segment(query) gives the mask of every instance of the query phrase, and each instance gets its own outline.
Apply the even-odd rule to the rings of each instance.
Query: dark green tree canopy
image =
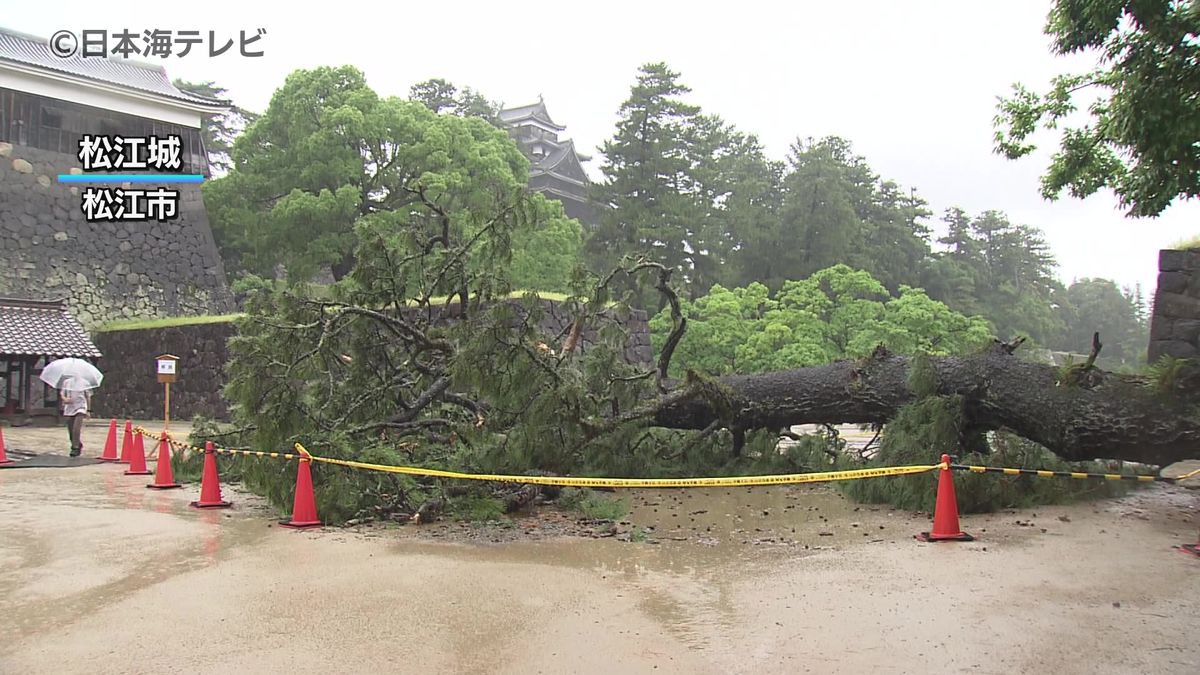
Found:
[[[1061,127],[1078,107],[1077,98],[1087,95],[1096,97],[1088,106],[1086,123],[1062,128],[1061,142],[1043,179],[1043,195],[1053,200],[1065,190],[1075,197],[1086,197],[1105,187],[1113,190],[1130,216],[1157,216],[1178,198],[1191,199],[1200,194],[1200,5],[1194,0],[1056,0],[1046,27],[1057,53],[1096,52],[1099,56],[1099,66],[1090,72],[1056,77],[1049,92],[1038,94],[1018,83],[1012,96],[1001,100],[996,120],[996,150],[1011,159],[1027,155],[1037,147],[1029,139],[1040,125],[1050,129]]]
[[[1109,279],[1085,278],[1074,281],[1061,293],[1056,294],[1056,311],[1062,316],[1063,335],[1052,343],[1058,348],[1079,353],[1086,352],[1095,331],[1101,331],[1104,338],[1104,349],[1100,361],[1109,367],[1138,366],[1145,360],[1147,348],[1146,318],[1140,289],[1123,289]]]
[[[564,286],[580,244],[579,223],[566,219],[559,204],[525,192],[529,163],[506,133],[477,117],[437,114],[421,103],[377,96],[356,68],[322,68],[293,72],[273,97],[267,111],[237,139],[233,149],[234,171],[204,188],[215,233],[225,252],[235,254],[234,269],[272,276],[276,265],[284,265],[293,279],[307,279],[327,265],[339,280],[354,268],[359,240],[354,228],[364,226],[413,237],[424,245],[489,226],[489,218],[518,218],[521,224],[512,231],[525,255],[541,251],[522,245],[532,237],[549,249],[543,266],[521,266],[537,279],[507,279],[516,284],[540,280]],[[453,293],[443,277],[433,292]]]
[[[665,64],[644,65],[605,153],[605,179],[596,192],[611,209],[588,243],[595,276],[579,267],[579,224],[563,216],[562,206],[527,190],[528,162],[508,134],[460,106],[458,90],[444,82],[422,83],[408,100],[378,96],[355,68],[321,68],[294,72],[273,96],[269,109],[234,143],[231,174],[205,186],[215,232],[248,271],[272,272],[281,263],[298,283],[330,265],[337,279],[316,292],[303,282],[284,286],[251,276],[242,282],[247,311],[230,346],[228,397],[245,444],[275,448],[303,439],[331,457],[482,472],[514,473],[533,468],[559,473],[647,475],[775,469],[808,470],[829,463],[836,444],[817,437],[808,456],[781,452],[777,441],[797,424],[888,424],[924,404],[944,407],[939,444],[986,446],[985,431],[1008,429],[1073,461],[1106,456],[1155,463],[1194,455],[1200,435],[1193,398],[1163,399],[1163,391],[1196,389],[1189,370],[1170,379],[1115,376],[1086,363],[1066,370],[1013,357],[1022,339],[998,341],[988,333],[1025,334],[1047,347],[1057,337],[1074,343],[1077,329],[1131,310],[1103,283],[1089,281],[1065,290],[1053,277],[1054,262],[1038,229],[1012,222],[1000,211],[947,212],[943,251],[932,251],[924,201],[874,173],[843,138],[798,142],[786,163],[768,161],[757,139],[681,100],[687,90]],[[402,477],[330,471],[321,478],[320,499],[347,518],[374,499],[412,508],[439,487]],[[625,319],[633,301],[665,309],[652,321],[658,353],[653,366],[626,360]],[[531,294],[510,295],[522,281],[568,291],[554,306]],[[275,462],[264,479],[281,502],[294,476]]]
[[[676,281],[689,297],[698,297],[714,284],[739,276],[738,269],[764,261],[764,234],[776,229],[774,222],[779,195],[779,165],[766,159],[758,138],[741,132],[714,115],[703,114],[700,108],[681,99],[690,90],[665,63],[643,65],[628,99],[621,105],[616,133],[602,148],[604,180],[594,188],[596,201],[609,207],[587,244],[596,271],[612,266],[624,255],[642,255],[678,271]],[[658,302],[657,296],[650,294],[648,302]]]
[[[441,78],[433,78],[413,85],[410,89],[410,99],[421,103],[436,113],[446,113],[466,117],[477,117],[499,127],[499,111],[502,105],[488,99],[478,92],[468,87],[460,89],[455,85]]]

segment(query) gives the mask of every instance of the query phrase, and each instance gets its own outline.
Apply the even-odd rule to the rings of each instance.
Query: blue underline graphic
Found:
[[[202,174],[59,174],[57,178],[59,183],[191,183],[195,184],[202,183],[205,179]]]

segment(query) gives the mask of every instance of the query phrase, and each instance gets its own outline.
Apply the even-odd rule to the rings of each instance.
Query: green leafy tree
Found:
[[[202,121],[201,134],[210,169],[219,175],[228,172],[232,167],[231,153],[234,140],[246,127],[257,119],[259,115],[232,104],[228,112],[217,115],[205,115]],[[213,81],[191,82],[177,79],[172,83],[182,91],[214,99],[226,100],[227,90],[217,85]]]
[[[1056,308],[1065,330],[1050,346],[1065,351],[1087,353],[1091,346],[1093,332],[1100,332],[1103,345],[1099,361],[1109,367],[1136,366],[1144,362],[1149,338],[1142,301],[1137,289],[1123,289],[1110,279],[1086,278],[1075,281],[1057,296],[1062,300]]]
[[[773,243],[783,261],[778,267],[784,269],[789,278],[801,278],[821,269],[837,264],[846,264],[869,272],[893,292],[906,283],[917,284],[919,271],[930,255],[929,230],[921,221],[929,215],[924,201],[912,190],[906,195],[894,181],[882,181],[870,168],[863,157],[855,155],[849,142],[836,136],[817,140],[796,141],[789,157],[790,171],[784,179],[784,194],[780,220],[788,235]]]
[[[410,229],[418,224],[437,236],[456,227],[481,226],[479,219],[514,182],[526,184],[529,164],[506,134],[479,118],[438,115],[419,103],[377,96],[356,68],[322,68],[294,72],[274,95],[266,112],[234,143],[234,171],[206,185],[205,196],[214,232],[232,271],[272,276],[276,265],[285,266],[291,278],[304,280],[327,266],[337,281],[354,269],[359,240],[354,227],[365,222]],[[570,246],[538,231],[544,225],[570,239],[571,225],[562,224],[562,207],[539,198],[528,200],[530,211],[512,234],[522,244],[536,238],[540,245],[521,248],[535,255],[547,245]],[[570,270],[541,270],[559,283]],[[566,265],[566,258],[557,252],[546,264]],[[527,281],[537,282],[526,265]]]
[[[716,159],[727,163],[726,175],[733,176],[732,188],[725,199],[727,229],[732,239],[732,246],[723,269],[722,282],[732,286],[748,286],[756,281],[777,290],[787,279],[795,247],[780,216],[783,199],[784,163],[766,158],[761,145],[754,136],[739,136],[732,144],[733,150]]]
[[[588,242],[589,255],[598,270],[613,267],[620,256],[645,251],[666,266],[683,271],[690,266],[686,233],[696,214],[693,203],[684,192],[691,180],[688,175],[690,168],[685,137],[699,115],[699,108],[685,103],[679,98],[691,90],[678,82],[679,75],[662,63],[643,65],[629,97],[620,108],[616,135],[602,146],[604,180],[595,187],[596,202],[609,206]]]
[[[1042,193],[1048,198],[1056,198],[1066,189],[1073,197],[1086,197],[1105,187],[1113,190],[1130,216],[1157,216],[1177,198],[1192,198],[1200,194],[1200,107],[1195,96],[1200,87],[1200,7],[1196,0],[1055,0],[1046,28],[1057,54],[1097,52],[1100,65],[1088,73],[1058,76],[1047,93],[1038,94],[1018,83],[1012,96],[1001,100],[996,120],[995,149],[1011,159],[1029,155],[1036,147],[1029,139],[1040,126],[1053,129],[1063,126],[1060,144],[1042,181]],[[1091,99],[1084,124],[1064,127],[1078,107],[1077,98],[1086,95]]]
[[[537,227],[524,227],[514,233],[512,260],[509,275],[513,287],[524,290],[565,293],[570,291],[575,269],[579,265],[583,242],[583,231],[578,221],[556,213],[554,217]],[[547,205],[548,211],[559,202],[549,201]]]
[[[1054,294],[1062,288],[1054,275],[1055,262],[1040,231],[1028,226],[1013,224],[1002,211],[986,211],[973,219],[960,208],[950,208],[943,217],[949,231],[939,241],[948,249],[935,255],[923,272],[923,284],[932,297],[965,314],[984,316],[992,322],[999,336],[1025,335],[1044,346],[1061,332],[1061,317],[1055,314],[1052,305]]]
[[[746,368],[739,360],[738,348],[762,329],[761,323],[766,316],[776,309],[777,303],[769,298],[769,291],[763,284],[754,283],[744,288],[726,289],[719,285],[714,286],[709,293],[692,301],[683,300],[683,313],[688,319],[688,333],[676,349],[674,362],[688,364],[688,367],[711,374],[746,372]],[[651,326],[656,348],[659,352],[672,326],[669,312],[665,311],[652,318]]]
[[[865,221],[861,254],[857,261],[861,268],[869,271],[891,292],[897,292],[901,286],[919,283],[920,271],[932,256],[929,240],[931,231],[923,221],[931,215],[925,200],[917,195],[915,189],[904,191],[894,181],[879,181],[873,192],[873,197]]]
[[[271,108],[235,147],[236,170],[215,184],[227,209],[236,207],[281,231],[270,236],[319,238],[323,234],[296,231],[302,225],[345,228],[322,233],[349,238],[349,272],[317,294],[300,282],[283,288],[251,275],[239,282],[248,312],[231,344],[230,380],[225,391],[246,444],[283,449],[298,440],[328,456],[380,462],[512,471],[530,466],[573,471],[582,465],[573,453],[584,443],[587,420],[617,404],[630,407],[647,382],[619,359],[625,336],[601,310],[621,312],[603,292],[578,295],[592,280],[570,276],[581,235],[577,221],[564,217],[561,206],[527,190],[527,161],[505,133],[480,119],[435,113],[417,102],[375,97],[354,69],[321,69],[293,74],[275,96]],[[334,519],[351,517],[366,505],[383,503],[409,511],[433,495],[427,484],[331,469],[317,481],[318,500]],[[508,300],[514,286],[549,285],[573,292],[563,307],[596,335],[588,349],[568,362],[537,348],[539,340],[556,342],[563,337],[540,334],[544,306],[534,296]],[[244,477],[278,503],[286,502],[287,468],[258,467]],[[616,431],[613,442],[625,445],[633,432]],[[284,194],[260,210],[253,209],[271,194]],[[570,411],[565,422],[559,405]]]
[[[991,338],[990,324],[981,318],[962,316],[919,290],[905,286],[896,297],[868,273],[839,265],[819,271],[806,279],[786,282],[773,298],[765,285],[755,283],[743,288],[727,289],[717,286],[709,294],[681,305],[689,330],[675,351],[676,375],[688,368],[715,375],[759,373],[821,364],[844,358],[868,357],[879,344],[897,353],[942,355],[959,353],[979,347]],[[655,348],[661,348],[673,324],[665,311],[650,321]]]
[[[616,135],[602,146],[604,179],[593,188],[596,202],[609,206],[587,242],[588,257],[597,271],[610,268],[624,255],[642,255],[678,271],[674,279],[688,297],[694,298],[708,291],[714,284],[746,276],[744,270],[761,259],[767,246],[754,247],[762,230],[772,230],[778,195],[778,165],[766,159],[758,138],[740,132],[715,116],[702,114],[699,107],[684,102],[681,97],[690,91],[664,63],[643,65],[629,97],[620,108]],[[659,296],[643,295],[639,302],[659,302]]]
[[[790,170],[784,181],[786,192],[782,209],[782,218],[792,231],[798,264],[787,272],[793,279],[806,277],[820,269],[836,264],[849,262],[856,244],[863,240],[862,221],[855,207],[867,201],[866,195],[856,194],[861,187],[850,175],[857,167],[851,165],[846,156],[847,144],[841,139],[826,139],[817,143],[811,140],[803,142],[797,141],[792,147],[789,158]]]
[[[478,92],[468,87],[461,89],[444,79],[434,78],[413,85],[410,89],[410,100],[422,103],[432,111],[441,114],[452,114],[464,117],[477,117],[499,127],[499,111],[502,105],[488,99]]]

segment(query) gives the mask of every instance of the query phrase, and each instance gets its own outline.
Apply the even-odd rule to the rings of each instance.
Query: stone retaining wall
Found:
[[[67,300],[73,316],[88,329],[112,320],[226,313],[233,310],[232,297],[227,286],[223,265],[212,235],[198,185],[172,186],[180,191],[179,218],[161,223],[156,221],[87,223],[81,209],[81,188],[58,183],[55,176],[79,171],[78,157],[0,141],[0,296]]]
[[[163,410],[163,386],[157,382],[154,357],[166,353],[180,357],[178,381],[171,386],[172,419],[187,420],[198,414],[217,419],[228,419],[229,412],[219,392],[226,381],[224,367],[229,357],[226,341],[236,333],[235,323],[225,322],[150,329],[107,331],[94,334],[93,341],[104,355],[100,365],[105,374],[104,382],[93,400],[94,414],[99,418],[161,418]],[[629,335],[625,356],[628,361],[648,366],[653,358],[646,312],[634,311],[626,323]],[[544,316],[539,331],[557,348],[569,330],[571,320],[554,301],[543,301]],[[579,350],[585,351],[595,339],[595,333],[584,333]]]
[[[94,415],[99,418],[161,419],[163,412],[163,385],[157,382],[155,357],[167,353],[180,357],[178,381],[171,385],[172,419],[187,420],[198,414],[217,419],[227,419],[228,411],[219,391],[226,381],[224,367],[228,359],[227,340],[236,333],[234,322],[225,322],[160,328],[101,332],[92,336],[93,341],[104,355],[99,365],[105,374],[103,385],[93,398]]]

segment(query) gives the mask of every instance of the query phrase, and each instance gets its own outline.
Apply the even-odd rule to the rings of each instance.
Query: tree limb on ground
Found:
[[[1038,443],[1068,461],[1113,459],[1161,465],[1200,457],[1200,415],[1190,400],[1163,397],[1143,378],[1118,375],[1095,369],[1085,385],[1064,384],[1060,368],[1022,360],[1011,354],[1012,344],[1001,343],[982,355],[928,359],[936,377],[936,395],[962,396],[966,426],[979,430],[1005,429]],[[865,361],[844,361],[826,365],[754,375],[724,377],[715,380],[732,391],[740,406],[733,414],[732,424],[745,429],[777,429],[806,424],[885,423],[918,398],[908,383],[913,359],[880,351]],[[659,406],[650,423],[665,428],[704,430],[722,416],[705,397],[680,397],[674,392]]]

